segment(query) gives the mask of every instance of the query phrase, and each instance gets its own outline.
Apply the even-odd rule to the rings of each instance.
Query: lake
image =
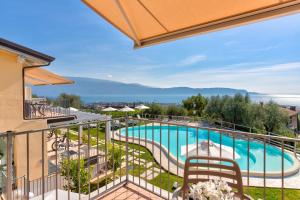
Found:
[[[182,100],[192,95],[184,94],[186,95],[97,95],[81,96],[82,100],[86,103],[101,102],[142,102],[149,103],[153,102],[160,103],[177,103],[175,104],[181,103]],[[282,105],[291,105],[300,107],[300,95],[278,95],[256,94],[250,94],[250,97],[252,101],[257,102],[266,102],[272,100]]]

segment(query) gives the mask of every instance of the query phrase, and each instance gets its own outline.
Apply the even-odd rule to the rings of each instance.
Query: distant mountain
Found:
[[[66,77],[75,81],[75,84],[69,85],[59,85],[41,86],[37,86],[33,87],[33,93],[42,96],[55,97],[62,93],[76,94],[81,96],[100,95],[194,95],[200,93],[204,95],[233,95],[237,93],[245,94],[248,92],[242,89],[222,88],[199,88],[181,87],[161,88],[151,87],[133,83],[133,84],[124,83],[113,81],[97,79],[90,78],[76,77]]]

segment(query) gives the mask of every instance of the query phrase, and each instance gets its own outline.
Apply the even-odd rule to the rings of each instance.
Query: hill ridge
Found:
[[[182,86],[174,87],[163,88],[155,87],[148,86],[137,83],[124,83],[116,81],[110,80],[92,78],[80,77],[66,77],[76,82],[71,85],[60,85],[38,86],[33,86],[33,93],[42,96],[54,97],[59,95],[61,93],[67,93],[74,94],[82,96],[87,95],[187,95],[194,95],[200,93],[204,95],[232,95],[238,93],[245,94],[249,91],[242,89],[236,89],[223,87],[201,88],[195,88]]]

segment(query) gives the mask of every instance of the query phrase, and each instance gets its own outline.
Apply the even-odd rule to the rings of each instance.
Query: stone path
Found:
[[[146,178],[147,180],[151,180],[158,176],[160,173],[160,169],[155,167],[151,168],[148,168],[142,175],[141,173],[141,178]],[[162,173],[165,171],[161,170],[161,174]]]

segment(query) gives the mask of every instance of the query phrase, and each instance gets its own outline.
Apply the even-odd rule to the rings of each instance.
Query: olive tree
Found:
[[[145,114],[154,115],[152,116],[157,115],[161,115],[165,114],[165,110],[163,106],[157,103],[153,103],[149,105],[149,109],[145,110],[144,112]]]
[[[266,130],[266,131],[273,132],[278,132],[281,130],[285,129],[289,121],[289,119],[288,115],[285,111],[281,110],[279,106],[275,103],[272,101],[271,101],[264,106],[265,114],[266,115],[264,123]]]
[[[203,96],[201,94],[197,94],[199,95],[189,97],[186,99],[182,101],[183,107],[187,110],[189,115],[201,116],[205,107],[207,104],[207,99]]]
[[[187,112],[183,107],[174,105],[171,105],[167,107],[166,114],[172,116],[184,116],[188,113]]]

